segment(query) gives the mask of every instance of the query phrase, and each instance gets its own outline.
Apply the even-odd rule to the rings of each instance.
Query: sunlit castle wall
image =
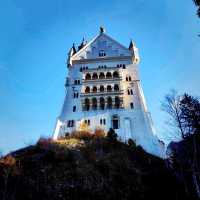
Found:
[[[107,131],[112,127],[123,141],[127,141],[130,137],[139,145],[140,145],[148,152],[162,157],[162,146],[157,137],[155,136],[152,121],[146,105],[138,74],[138,66],[139,60],[138,50],[132,40],[128,49],[107,35],[102,27],[99,34],[87,44],[84,40],[77,50],[74,45],[69,52],[68,63],[68,68],[69,72],[66,81],[66,95],[60,116],[58,117],[53,137],[56,139],[64,134],[83,129],[85,127],[92,132],[99,128]]]

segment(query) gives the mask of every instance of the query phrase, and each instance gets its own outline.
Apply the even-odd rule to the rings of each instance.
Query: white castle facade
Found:
[[[134,140],[137,145],[141,145],[147,152],[162,157],[162,146],[157,137],[155,136],[152,121],[146,105],[138,74],[138,64],[140,60],[138,50],[132,40],[128,48],[120,44],[105,33],[105,29],[101,27],[98,35],[88,43],[83,40],[83,41],[77,50],[74,45],[70,50],[68,57],[67,68],[68,66],[68,76],[66,80],[66,94],[61,113],[57,120],[53,136],[54,140],[66,133],[70,133],[76,130],[79,130],[84,122],[90,131],[94,131],[99,128],[107,131],[112,127],[123,141],[126,141],[130,138]]]

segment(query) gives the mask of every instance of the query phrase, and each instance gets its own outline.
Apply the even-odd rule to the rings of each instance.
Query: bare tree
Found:
[[[173,127],[178,128],[178,132],[181,134],[181,138],[183,139],[185,138],[183,126],[180,116],[181,112],[180,104],[181,96],[179,96],[175,90],[171,90],[169,94],[166,95],[164,100],[161,106],[162,110],[168,113],[169,114],[171,123],[170,123]]]

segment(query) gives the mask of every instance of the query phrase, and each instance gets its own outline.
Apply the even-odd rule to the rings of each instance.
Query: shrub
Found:
[[[73,133],[72,131],[71,137],[74,138],[78,139],[89,140],[94,137],[94,135],[88,131],[74,131]]]
[[[43,148],[47,149],[50,145],[50,143],[51,145],[53,141],[52,138],[43,138],[41,137],[38,141],[36,145]]]
[[[16,163],[16,161],[14,157],[10,155],[6,156],[0,160],[0,165],[7,166],[7,167],[11,167],[15,165]]]
[[[118,136],[117,135],[114,130],[115,129],[110,128],[110,129],[107,134],[107,138],[111,141],[116,141]]]
[[[94,137],[97,138],[101,138],[105,137],[105,133],[104,130],[103,130],[99,128],[97,128],[94,133]]]
[[[128,140],[128,146],[132,148],[136,148],[136,144],[135,141],[130,138]]]

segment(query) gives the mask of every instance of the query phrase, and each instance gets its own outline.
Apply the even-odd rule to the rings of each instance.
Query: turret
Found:
[[[73,45],[70,49],[68,53],[68,59],[67,63],[68,67],[72,65],[71,57],[77,52],[75,46],[74,42]]]
[[[132,52],[133,58],[132,57],[133,62],[138,64],[140,60],[138,49],[133,41],[134,40],[131,40],[129,46],[129,50]]]

